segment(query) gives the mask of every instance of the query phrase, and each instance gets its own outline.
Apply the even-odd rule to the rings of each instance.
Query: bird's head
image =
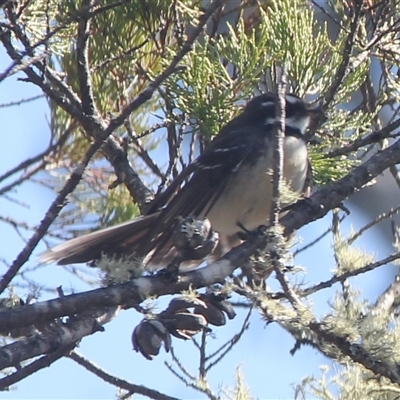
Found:
[[[285,124],[286,128],[297,132],[304,135],[312,119],[316,118],[322,114],[321,108],[312,108],[306,101],[294,94],[288,93],[285,97]],[[273,125],[280,116],[276,116],[276,107],[277,95],[271,91],[253,98],[252,100],[248,102],[243,112],[247,117],[250,120],[257,124],[261,123],[264,125]]]

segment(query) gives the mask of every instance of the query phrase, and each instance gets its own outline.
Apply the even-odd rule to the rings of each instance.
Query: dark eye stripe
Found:
[[[286,103],[286,114],[288,118],[297,114],[307,114],[306,109],[303,102],[298,101],[296,104]]]

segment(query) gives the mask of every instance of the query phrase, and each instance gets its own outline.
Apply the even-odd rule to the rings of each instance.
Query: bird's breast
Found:
[[[268,223],[270,213],[272,192],[272,180],[273,158],[271,146],[266,143],[266,151],[258,160],[244,163],[230,177],[223,192],[207,215],[211,222],[214,229],[221,234],[231,235],[239,231],[238,223],[242,224],[247,230],[252,230],[263,224]],[[284,156],[284,165],[283,170],[284,182],[281,196],[282,206],[288,205],[296,201],[303,190],[307,174],[308,164],[308,156],[305,142],[301,139],[291,136],[286,136],[284,142],[283,150]]]

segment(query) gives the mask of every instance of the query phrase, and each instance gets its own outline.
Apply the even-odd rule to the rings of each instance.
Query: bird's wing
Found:
[[[257,126],[251,129],[247,127],[234,127],[226,133],[222,132],[216,137],[199,157],[188,167],[188,171],[183,170],[181,174],[189,177],[185,185],[170,199],[168,203],[160,212],[154,224],[142,240],[141,251],[142,256],[153,250],[157,251],[163,247],[171,236],[178,216],[185,218],[189,216],[197,217],[206,216],[220,196],[230,178],[235,174],[239,166],[244,162],[251,162],[252,157],[261,149],[265,139],[265,130]],[[178,181],[183,181],[182,176],[178,176]]]

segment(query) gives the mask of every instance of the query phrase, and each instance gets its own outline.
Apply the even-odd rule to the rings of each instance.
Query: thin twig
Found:
[[[71,174],[63,188],[61,189],[56,198],[50,206],[37,229],[28,241],[26,245],[19,254],[2,278],[0,282],[0,293],[2,293],[22,266],[29,258],[33,250],[46,233],[51,224],[60,213],[65,203],[67,197],[76,187],[79,183],[87,166],[94,155],[103,143],[104,139],[104,136],[99,136],[97,140],[93,143],[87,151],[82,160]]]
[[[34,175],[39,172],[42,171],[47,163],[44,159],[42,161],[33,167],[27,172],[19,178],[7,185],[0,188],[0,196],[4,195],[4,194],[13,189],[17,186],[28,180]]]
[[[7,102],[9,103],[4,103],[0,104],[0,108],[5,108],[10,107],[19,106],[22,104],[28,103],[45,97],[43,96],[45,95],[41,94],[39,95],[38,95],[23,99],[15,101]]]
[[[281,208],[280,203],[280,194],[283,172],[283,148],[285,131],[286,107],[285,97],[286,93],[286,85],[287,85],[284,66],[281,67],[281,76],[277,84],[277,98],[275,112],[276,119],[274,125],[274,131],[272,143],[273,149],[273,180],[272,199],[270,219],[271,226],[277,226],[279,223],[279,216]],[[276,259],[272,260],[277,279],[281,285],[289,300],[295,309],[303,308],[301,301],[289,284],[287,279],[283,271],[283,267],[280,254],[276,251],[277,255]]]
[[[206,394],[209,399],[212,400],[220,400],[220,397],[216,396],[214,393],[213,394],[204,380],[201,385],[198,382],[194,377],[189,380],[185,378],[172,368],[172,365],[165,363],[165,365],[173,375],[174,375],[182,382],[187,386],[192,388],[193,389],[202,393]],[[176,363],[176,358],[175,361]]]
[[[174,362],[185,376],[189,379],[193,381],[196,379],[195,375],[191,374],[184,366],[176,355],[174,351],[174,349],[171,345],[171,349],[170,351],[172,359]],[[164,365],[168,366],[168,365],[172,368],[167,362],[164,362]]]
[[[9,77],[19,72],[24,71],[29,68],[30,68],[30,66],[39,62],[46,58],[48,54],[44,52],[36,56],[32,57],[28,60],[19,59],[14,61],[5,71],[0,74],[0,82]]]
[[[89,61],[89,43],[91,20],[89,10],[97,4],[97,1],[91,0],[82,0],[78,25],[78,29],[76,51],[76,58],[77,76],[79,84],[82,108],[85,113],[90,116],[96,116],[100,114],[96,108],[94,100]]]
[[[160,170],[153,160],[150,156],[147,150],[144,149],[139,142],[139,141],[133,133],[132,127],[130,122],[127,120],[124,125],[128,133],[130,139],[129,141],[133,146],[134,149],[155,175],[159,177],[160,179],[164,179],[164,175]]]
[[[315,239],[308,243],[302,247],[293,252],[293,257],[297,256],[299,253],[303,252],[312,247],[320,241],[325,237],[331,232],[332,232],[332,227],[330,227],[327,229]],[[346,215],[342,215],[344,216],[341,216],[340,221],[341,223],[346,217]]]
[[[18,172],[27,168],[31,165],[37,162],[45,159],[50,153],[55,152],[61,147],[62,147],[70,135],[73,129],[69,128],[59,137],[56,143],[49,145],[49,147],[42,152],[35,156],[27,159],[22,162],[13,168],[9,170],[2,175],[0,175],[0,182],[8,178]]]
[[[141,385],[136,385],[129,382],[120,378],[118,378],[108,373],[75,351],[71,351],[66,357],[69,358],[86,369],[87,370],[106,382],[117,387],[125,390],[132,394],[136,393],[156,400],[180,400],[174,397],[168,396],[162,393],[152,389],[146,387]]]
[[[84,116],[80,111],[81,106],[80,101],[76,94],[72,90],[57,74],[54,70],[47,66],[46,69],[40,61],[36,61],[31,64],[38,68],[41,73],[46,75],[49,81],[47,82],[38,74],[32,69],[30,65],[23,70],[29,80],[41,88],[45,94],[63,108],[67,112],[78,119],[84,119]],[[0,39],[9,56],[17,63],[22,63],[23,61],[20,54],[13,45],[9,36],[5,30],[0,27]],[[29,53],[31,60],[35,59],[27,38],[22,34],[21,29],[15,28],[15,35],[24,45]]]
[[[204,13],[199,19],[197,26],[193,30],[182,47],[173,59],[167,68],[150,83],[145,90],[144,90],[132,101],[127,105],[120,115],[112,119],[109,123],[107,129],[110,133],[122,125],[127,117],[142,104],[146,101],[150,99],[153,93],[169,76],[175,72],[177,66],[186,54],[191,51],[193,44],[202,31],[208,20],[217,9],[223,6],[226,0],[213,0]]]
[[[384,213],[380,215],[372,221],[371,221],[365,225],[347,239],[347,244],[351,244],[360,237],[366,231],[376,225],[382,221],[395,215],[399,213],[400,211],[400,206],[398,206],[398,207],[390,209],[387,213]]]
[[[94,72],[99,70],[111,63],[122,59],[133,54],[138,50],[145,46],[151,40],[152,36],[152,35],[156,35],[160,32],[163,27],[161,24],[156,30],[154,33],[150,33],[140,44],[132,47],[126,50],[125,50],[114,56],[112,56],[100,62],[91,68],[90,72]]]
[[[252,305],[249,305],[249,310],[239,332],[237,333],[228,341],[213,353],[208,356],[205,361],[209,361],[217,356],[218,356],[214,361],[209,363],[205,370],[205,374],[209,371],[219,363],[232,349],[239,341],[247,329],[249,328],[250,324],[249,322],[253,307]]]
[[[326,281],[320,283],[298,292],[300,297],[308,296],[320,290],[328,288],[332,286],[333,284],[344,281],[350,277],[365,273],[366,272],[371,271],[379,267],[387,264],[393,261],[400,259],[400,253],[395,253],[379,261],[372,263],[366,265],[366,266],[349,271],[333,277]]]
[[[20,231],[21,228],[26,230],[30,230],[32,231],[36,229],[36,227],[30,226],[25,222],[18,222],[9,217],[0,215],[0,221],[4,223],[6,223],[12,226],[20,238],[20,239],[24,241],[26,240],[23,236]]]
[[[326,154],[323,158],[331,158],[340,156],[348,154],[353,152],[357,150],[362,147],[372,144],[389,137],[397,137],[397,135],[392,133],[394,130],[400,127],[400,118],[399,118],[377,132],[373,132],[366,136],[358,139],[347,145],[340,148],[334,150]]]
[[[22,380],[36,372],[44,368],[48,367],[56,361],[66,355],[74,346],[74,345],[59,348],[53,352],[38,359],[34,361],[13,373],[1,379],[0,380],[0,391],[8,390],[10,386]]]
[[[339,88],[350,71],[348,67],[350,63],[350,59],[352,54],[358,30],[361,13],[363,2],[361,1],[356,1],[354,4],[354,8],[353,19],[350,26],[350,31],[346,39],[342,53],[343,55],[342,62],[337,70],[333,79],[330,88],[326,92],[324,96],[324,103],[322,106],[325,112],[333,100]]]

